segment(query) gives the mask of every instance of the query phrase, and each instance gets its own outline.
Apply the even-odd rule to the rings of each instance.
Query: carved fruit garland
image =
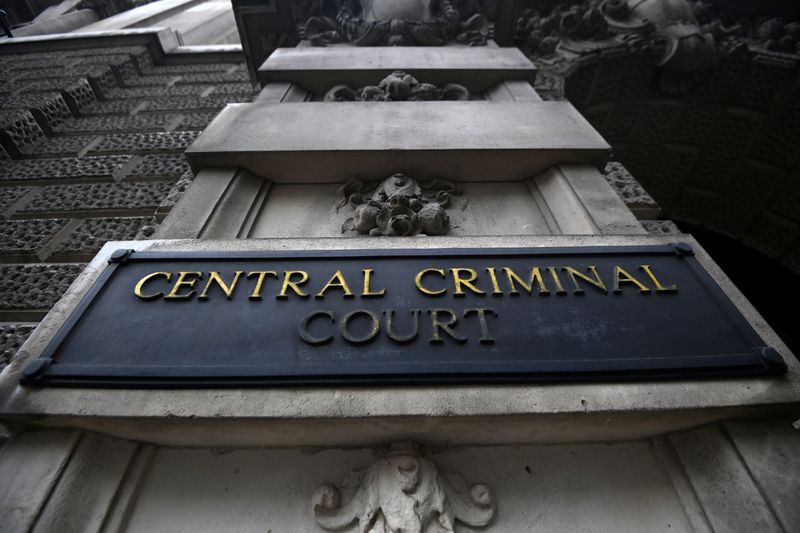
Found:
[[[397,173],[380,182],[372,182],[353,180],[345,184],[336,191],[339,201],[337,211],[349,203],[354,212],[353,217],[347,219],[341,228],[343,233],[354,230],[360,234],[367,234],[375,236],[410,236],[422,233],[426,235],[444,235],[450,231],[450,219],[445,209],[451,204],[453,196],[461,194],[454,183],[443,180],[437,180],[421,183],[401,173]]]

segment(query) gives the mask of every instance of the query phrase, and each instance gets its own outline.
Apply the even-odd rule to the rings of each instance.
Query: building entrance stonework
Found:
[[[0,422],[7,433],[0,454],[0,531],[46,532],[242,531],[275,532],[793,531],[800,527],[800,363],[691,235],[649,230],[659,209],[612,154],[608,142],[569,101],[541,97],[541,71],[514,42],[531,54],[564,53],[592,28],[611,44],[623,22],[639,20],[612,0],[562,13],[558,32],[541,15],[520,14],[518,2],[264,2],[233,2],[247,63],[226,47],[191,50],[154,30],[31,38],[0,43],[0,57],[11,81],[27,76],[56,52],[85,76],[51,82],[56,89],[36,101],[24,90],[6,100],[22,102],[2,133],[5,211],[8,224],[40,224],[39,236],[2,266],[70,288],[36,310],[21,304],[16,327],[27,338],[0,373]],[[654,305],[683,295],[652,263],[601,265],[592,253],[656,249],[696,266],[732,319],[729,334],[759,340],[742,371],[721,374],[696,363],[692,372],[614,374],[609,335],[631,335],[645,351],[686,356],[687,337],[700,330],[720,358],[732,341],[709,333],[712,321],[686,308],[688,328],[674,328],[679,317],[648,314],[612,321],[629,297]],[[190,340],[171,352],[169,362],[203,360],[218,377],[230,360],[265,362],[278,349],[286,372],[302,369],[310,349],[352,365],[386,365],[383,373],[342,383],[328,375],[310,382],[174,380],[161,353],[167,336]],[[488,358],[504,349],[493,320],[513,321],[523,342],[552,342],[559,356],[579,353],[587,375],[512,375],[500,380],[458,380],[453,355],[466,346]],[[476,258],[509,251],[552,256],[580,250],[589,258],[522,269],[512,263],[476,268]],[[188,260],[142,272],[126,294],[108,299],[109,273],[139,258]],[[712,41],[667,17],[655,30],[705,56]],[[687,71],[664,49],[662,90],[687,90],[704,61]],[[149,370],[127,382],[113,355],[137,356],[114,345],[132,337]],[[397,368],[409,352],[434,354],[441,368],[425,378]],[[102,303],[103,314],[93,314],[93,341],[66,346],[80,314]],[[282,312],[302,320],[251,348]],[[588,325],[580,308],[602,298],[609,302]],[[425,298],[426,307],[379,309],[388,288],[397,307]],[[556,323],[535,316],[554,302],[562,306]],[[513,317],[490,308],[492,300],[508,300]],[[400,264],[404,250],[420,264],[406,272]],[[227,268],[231,257],[263,266]],[[324,266],[322,270],[291,263],[292,256]],[[95,226],[127,228],[105,238]],[[200,337],[213,340],[213,350],[191,344]],[[391,259],[397,279],[380,278]],[[79,354],[79,364],[71,366],[59,353]],[[83,234],[107,242],[98,251]],[[59,381],[37,380],[55,368]],[[404,276],[414,297],[401,293]],[[448,253],[463,263],[442,264]],[[712,305],[709,292],[696,307]]]

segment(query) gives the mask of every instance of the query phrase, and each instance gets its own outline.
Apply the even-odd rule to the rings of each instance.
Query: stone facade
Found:
[[[243,63],[233,55],[228,60],[189,64],[160,65],[146,46],[114,46],[34,53],[1,53],[0,71],[0,209],[3,220],[0,233],[0,266],[3,283],[0,299],[0,318],[3,322],[3,363],[7,363],[33,326],[31,322],[42,318],[80,271],[106,241],[148,238],[173,206],[193,177],[182,153],[225,104],[250,101],[254,94]]]

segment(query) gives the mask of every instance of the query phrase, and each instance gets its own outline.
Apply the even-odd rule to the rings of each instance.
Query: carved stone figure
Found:
[[[420,101],[443,100],[469,100],[471,94],[464,86],[457,84],[448,84],[441,89],[431,83],[420,83],[416,78],[402,71],[396,71],[383,79],[377,86],[370,85],[355,90],[346,85],[337,85],[326,93],[323,101]]]
[[[421,233],[427,235],[444,235],[450,230],[450,219],[445,209],[452,203],[452,196],[460,194],[458,188],[451,182],[442,180],[420,183],[401,173],[397,173],[380,182],[369,182],[358,180],[352,180],[338,189],[337,194],[339,201],[337,211],[349,203],[355,214],[346,220],[341,232],[354,231],[375,236],[409,236]]]
[[[357,491],[349,501],[343,506],[339,489],[332,485],[323,485],[316,490],[312,498],[312,512],[318,524],[323,528],[330,531],[340,530],[357,521],[359,533],[445,533],[454,531],[454,525],[457,520],[471,526],[486,526],[494,515],[494,503],[488,487],[479,483],[470,487],[454,487],[450,480],[439,472],[433,462],[420,456],[417,447],[410,442],[393,446],[387,457],[372,464],[367,470]]]
[[[717,44],[710,29],[701,25],[695,14],[695,8],[686,0],[588,0],[569,6],[557,6],[544,16],[533,10],[527,10],[518,23],[517,40],[529,54],[542,57],[554,53],[559,45],[572,53],[591,52],[596,46],[597,41],[613,40],[620,46],[643,46],[649,50],[654,62],[661,70],[661,88],[667,92],[682,92],[689,89],[698,75],[714,67],[717,60]]]
[[[352,43],[357,46],[408,45],[437,46],[454,40],[471,45],[481,45],[486,43],[488,32],[488,22],[483,14],[475,12],[474,2],[466,2],[455,0],[329,0],[322,2],[322,11],[326,16],[313,17],[308,20],[305,27],[305,36],[312,44],[320,46],[342,42]]]

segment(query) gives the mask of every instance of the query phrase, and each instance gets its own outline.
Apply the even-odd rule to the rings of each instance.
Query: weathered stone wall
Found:
[[[1,55],[0,62],[0,218],[0,367],[7,363],[33,328],[30,324],[41,319],[106,240],[148,238],[193,178],[182,152],[226,103],[249,101],[253,95],[245,66],[235,61],[177,65],[157,65],[147,48],[133,46]]]

